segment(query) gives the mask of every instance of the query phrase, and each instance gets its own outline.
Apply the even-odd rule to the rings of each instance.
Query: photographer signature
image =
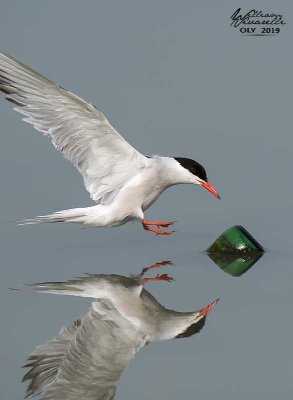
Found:
[[[254,9],[251,10],[245,14],[240,14],[242,8],[240,8],[235,11],[231,17],[232,21],[230,26],[237,27],[241,25],[241,24],[246,25],[284,25],[287,23],[283,21],[283,17],[281,14],[269,13],[263,13],[262,11],[258,11]]]

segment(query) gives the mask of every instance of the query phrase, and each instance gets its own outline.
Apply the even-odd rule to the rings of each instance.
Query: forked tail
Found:
[[[86,223],[87,218],[88,214],[87,212],[88,208],[75,208],[77,209],[72,209],[64,210],[52,213],[52,214],[42,216],[38,216],[31,219],[27,219],[18,221],[18,225],[34,224],[39,223],[52,223],[61,222],[82,223]]]

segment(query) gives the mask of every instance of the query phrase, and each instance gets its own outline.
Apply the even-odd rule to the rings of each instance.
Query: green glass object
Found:
[[[226,230],[226,231],[221,235],[215,241],[207,250],[208,253],[221,252],[252,252],[263,253],[264,251],[263,247],[255,240],[245,228],[240,225],[236,225]]]
[[[207,250],[209,257],[223,270],[233,276],[239,276],[251,268],[262,256],[264,252],[263,248],[250,234],[246,229],[239,225],[237,225],[228,229],[221,235],[215,241]]]

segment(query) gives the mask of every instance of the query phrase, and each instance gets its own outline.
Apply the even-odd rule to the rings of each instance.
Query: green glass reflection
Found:
[[[263,253],[257,253],[253,252],[249,253],[222,253],[217,252],[213,253],[208,253],[208,255],[213,262],[217,265],[224,271],[229,274],[236,277],[240,276],[249,270],[263,255]]]

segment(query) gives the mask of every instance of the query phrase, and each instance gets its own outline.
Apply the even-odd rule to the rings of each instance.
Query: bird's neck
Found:
[[[174,158],[170,157],[154,157],[154,161],[157,165],[161,176],[165,183],[167,188],[168,187],[179,184],[190,184],[194,183],[193,178],[188,170],[182,167]]]
[[[161,323],[160,336],[159,334],[158,340],[166,340],[174,338],[180,334],[187,329],[195,318],[195,312],[190,313],[186,313],[176,312],[172,310],[166,310],[167,314],[164,319]]]

